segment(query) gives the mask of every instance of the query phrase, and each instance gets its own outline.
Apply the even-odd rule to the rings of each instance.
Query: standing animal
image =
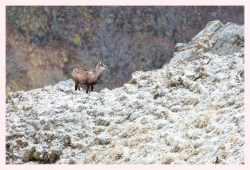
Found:
[[[75,83],[75,92],[78,88],[79,92],[80,90],[79,84],[84,85],[88,86],[87,87],[86,93],[88,93],[89,89],[89,86],[91,86],[91,91],[93,91],[93,86],[98,83],[98,81],[103,73],[101,72],[107,68],[107,66],[103,64],[103,60],[101,59],[97,66],[95,70],[88,70],[81,68],[78,67],[73,69],[73,74],[72,72],[73,79]]]

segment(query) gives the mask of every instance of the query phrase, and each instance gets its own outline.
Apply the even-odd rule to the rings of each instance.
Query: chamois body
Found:
[[[89,86],[91,86],[91,91],[93,91],[93,86],[98,83],[98,81],[100,78],[102,74],[102,71],[106,69],[108,67],[103,64],[102,60],[100,60],[100,61],[96,67],[96,69],[94,70],[89,70],[81,68],[78,67],[73,69],[73,74],[72,72],[73,79],[75,83],[75,90],[79,89],[77,90],[81,91],[80,90],[79,84],[84,85],[88,86],[87,87],[86,93],[88,93],[89,89]]]

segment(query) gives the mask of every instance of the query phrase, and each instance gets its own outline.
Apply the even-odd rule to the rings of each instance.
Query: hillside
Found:
[[[210,20],[219,20],[223,23],[232,22],[239,24],[244,24],[244,6],[6,6],[6,96],[11,92],[15,92],[21,90],[26,91],[43,87],[47,85],[54,85],[60,81],[71,78],[72,69],[75,67],[83,67],[87,69],[94,69],[98,61],[102,58],[109,69],[102,76],[102,84],[95,88],[98,92],[105,87],[109,89],[120,87],[131,79],[132,73],[136,71],[147,71],[160,68],[173,57],[174,47],[177,42],[188,43]]]
[[[74,84],[71,78],[54,85],[25,92],[21,91],[10,93],[6,100],[6,164],[37,164],[41,163],[64,164],[244,164],[244,25],[239,25],[232,23],[223,24],[219,21],[212,21],[187,44],[181,43],[176,44],[176,52],[172,60],[160,69],[145,72],[141,71],[134,72],[130,81],[121,87],[110,90],[106,88],[100,91],[87,94],[83,91],[74,91]]]

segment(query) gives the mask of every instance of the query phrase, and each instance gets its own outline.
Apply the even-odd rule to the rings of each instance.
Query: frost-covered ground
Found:
[[[121,87],[113,90],[103,89],[100,93],[92,92],[88,95],[84,91],[74,91],[74,83],[71,79],[60,82],[54,86],[50,86],[26,92],[21,91],[10,94],[6,100],[6,164],[21,164],[26,163],[31,164],[44,163],[67,164],[244,164],[244,27],[231,23],[224,25],[217,21],[208,23],[206,28],[202,31],[187,44],[176,44],[177,51],[173,59],[161,69],[145,72],[138,71],[133,74],[130,82]]]

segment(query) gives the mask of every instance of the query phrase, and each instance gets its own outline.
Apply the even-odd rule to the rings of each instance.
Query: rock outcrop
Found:
[[[218,21],[213,21],[187,44],[176,44],[177,51],[172,60],[161,69],[146,72],[138,71],[133,74],[131,80],[122,87],[111,90],[105,88],[100,93],[92,92],[88,95],[83,91],[74,91],[74,85],[73,80],[62,81],[55,85],[25,92],[21,91],[10,94],[6,100],[6,164],[35,164],[42,163],[65,164],[244,164],[244,27],[231,23],[224,25]]]

